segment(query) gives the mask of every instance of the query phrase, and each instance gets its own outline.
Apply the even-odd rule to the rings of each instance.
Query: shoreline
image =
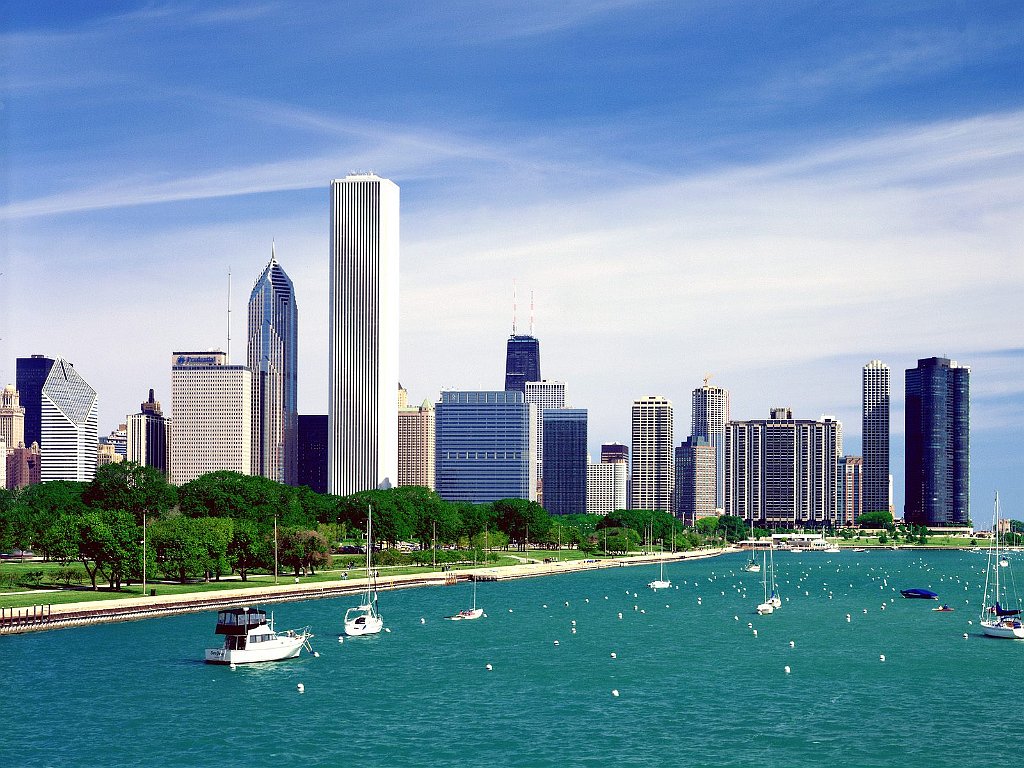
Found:
[[[214,593],[200,592],[166,596],[140,596],[122,599],[32,606],[26,608],[6,609],[0,617],[0,635],[19,634],[98,624],[130,621],[240,606],[256,603],[261,604],[328,598],[361,593],[366,586],[367,578],[320,582],[237,588]],[[473,568],[456,571],[435,571],[378,578],[377,587],[380,592],[420,587],[443,586],[476,579],[502,581],[616,567],[657,564],[661,559],[670,562],[709,558],[740,551],[733,547],[705,550],[695,550],[666,555],[627,556],[607,559],[587,559],[525,563],[496,567]]]

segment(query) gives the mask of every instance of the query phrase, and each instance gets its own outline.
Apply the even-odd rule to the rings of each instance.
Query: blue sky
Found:
[[[401,376],[413,399],[435,398],[442,387],[500,388],[513,280],[519,285],[521,329],[532,288],[545,377],[566,380],[572,405],[589,408],[591,445],[629,438],[629,404],[638,395],[663,394],[675,402],[677,440],[689,431],[689,393],[707,373],[732,392],[734,418],[761,418],[772,404],[789,404],[800,418],[832,413],[844,421],[847,451],[859,452],[860,367],[876,357],[893,367],[893,464],[897,507],[902,508],[903,371],[920,357],[946,355],[972,367],[972,507],[974,520],[987,520],[996,487],[1009,514],[1024,517],[1024,351],[1020,297],[1024,286],[1024,10],[1019,3],[604,2],[294,3],[275,2],[21,3],[4,0],[0,44],[3,89],[0,286],[0,379],[13,381],[15,357],[38,352],[66,356],[101,393],[101,433],[138,408],[149,387],[167,404],[171,350],[225,345],[226,271],[234,273],[232,357],[244,360],[244,302],[276,239],[278,258],[295,283],[300,311],[300,411],[325,412],[328,183],[354,170],[374,170],[402,187]]]

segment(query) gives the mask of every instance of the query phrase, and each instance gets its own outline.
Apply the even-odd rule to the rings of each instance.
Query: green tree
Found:
[[[242,581],[246,581],[250,571],[272,561],[272,541],[268,541],[267,530],[260,527],[256,522],[247,519],[233,520],[231,537],[227,549],[227,557],[232,568],[237,571]]]
[[[143,513],[156,514],[166,512],[174,506],[177,500],[177,489],[169,484],[162,473],[150,466],[143,466],[133,462],[119,462],[98,467],[94,478],[86,487],[83,494],[83,502],[94,509],[119,509],[131,512],[137,521],[141,521]]]
[[[870,529],[885,529],[890,531],[894,531],[893,517],[891,513],[887,511],[866,512],[857,518],[856,522],[859,527]]]
[[[192,519],[182,514],[173,514],[159,520],[151,526],[150,540],[156,554],[157,566],[164,575],[184,583],[189,579],[203,576],[207,570],[208,558],[208,549],[206,543],[202,538],[199,525]]]
[[[543,507],[536,502],[523,499],[509,498],[496,501],[492,504],[498,529],[507,534],[511,541],[515,542],[520,550],[525,550],[528,541],[543,541],[552,524],[551,517]]]
[[[295,576],[299,576],[302,570],[307,570],[310,574],[314,574],[317,567],[329,566],[330,562],[329,548],[326,540],[318,531],[289,528],[282,533],[280,547],[280,558],[282,563],[293,569]]]
[[[218,471],[203,475],[182,486],[178,492],[180,511],[191,517],[227,517],[235,520],[250,519],[264,526],[272,527],[276,516],[282,525],[298,525],[307,523],[302,501],[296,498],[289,487],[264,477],[243,475],[239,473],[227,471]]]
[[[41,547],[46,555],[46,533],[62,514],[74,515],[85,511],[85,507],[82,497],[86,487],[85,483],[66,481],[52,481],[28,486],[19,492],[9,512],[10,516],[7,536],[11,539],[11,543],[15,548],[23,550],[33,550]]]
[[[221,518],[202,518],[192,521],[196,528],[196,534],[205,547],[205,564],[204,568],[206,579],[214,578],[219,581],[221,575],[225,575],[232,570],[228,551],[233,535],[234,520]]]
[[[123,579],[130,577],[137,562],[141,562],[140,530],[128,512],[87,510],[79,513],[61,514],[48,530],[46,545],[54,558],[64,564],[76,561],[82,563],[90,579],[93,591],[98,589],[97,579],[100,575],[109,580],[110,589],[120,589]]]
[[[718,532],[729,542],[740,541],[748,537],[749,532],[749,525],[741,517],[730,515],[722,515],[718,520]]]

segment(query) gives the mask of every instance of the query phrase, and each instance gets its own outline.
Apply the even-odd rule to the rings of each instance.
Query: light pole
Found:
[[[274,572],[275,584],[278,584],[278,541],[277,518],[277,514],[275,511],[274,518],[274,553],[275,557],[274,566]]]
[[[142,571],[143,575],[142,582],[142,595],[146,597],[147,587],[147,542],[146,533],[147,519],[146,512],[143,510],[143,556]]]

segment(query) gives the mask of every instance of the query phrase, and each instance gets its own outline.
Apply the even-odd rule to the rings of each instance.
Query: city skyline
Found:
[[[805,7],[790,17],[759,6],[678,8],[656,3],[460,6],[459,11],[398,5],[368,12],[308,5],[297,15],[273,5],[146,6],[42,3],[11,9],[4,34],[9,148],[3,216],[9,235],[0,270],[0,385],[14,382],[14,359],[36,353],[69,359],[100,394],[99,434],[106,434],[136,409],[139,390],[168,391],[167,352],[223,345],[226,274],[256,274],[275,236],[306,309],[327,306],[325,183],[353,169],[373,168],[404,187],[401,379],[420,400],[448,389],[490,389],[503,370],[499,340],[507,336],[512,284],[536,286],[536,335],[545,345],[545,367],[572,384],[574,400],[588,408],[592,456],[601,442],[628,442],[630,401],[651,391],[683,404],[706,372],[731,393],[732,418],[751,419],[786,401],[802,419],[833,412],[843,423],[850,452],[860,438],[860,368],[878,358],[899,372],[934,354],[972,366],[971,515],[982,521],[996,487],[1010,510],[1024,499],[1015,457],[1024,449],[1024,356],[1019,339],[1024,268],[1017,254],[1024,202],[1024,99],[1017,84],[1024,12],[1017,6],[898,8],[869,4],[842,11]],[[306,310],[301,342],[299,413],[325,413],[327,318]],[[903,381],[896,376],[891,391],[893,506],[903,508]],[[282,75],[251,80],[252,59],[243,41],[262,41],[261,65]],[[336,46],[341,28],[355,40],[376,39],[372,62],[365,45]],[[234,337],[242,337],[243,297],[234,297]],[[41,323],[35,308],[45,290],[47,315]],[[681,416],[676,445],[691,429]],[[362,66],[367,77],[343,77]]]

